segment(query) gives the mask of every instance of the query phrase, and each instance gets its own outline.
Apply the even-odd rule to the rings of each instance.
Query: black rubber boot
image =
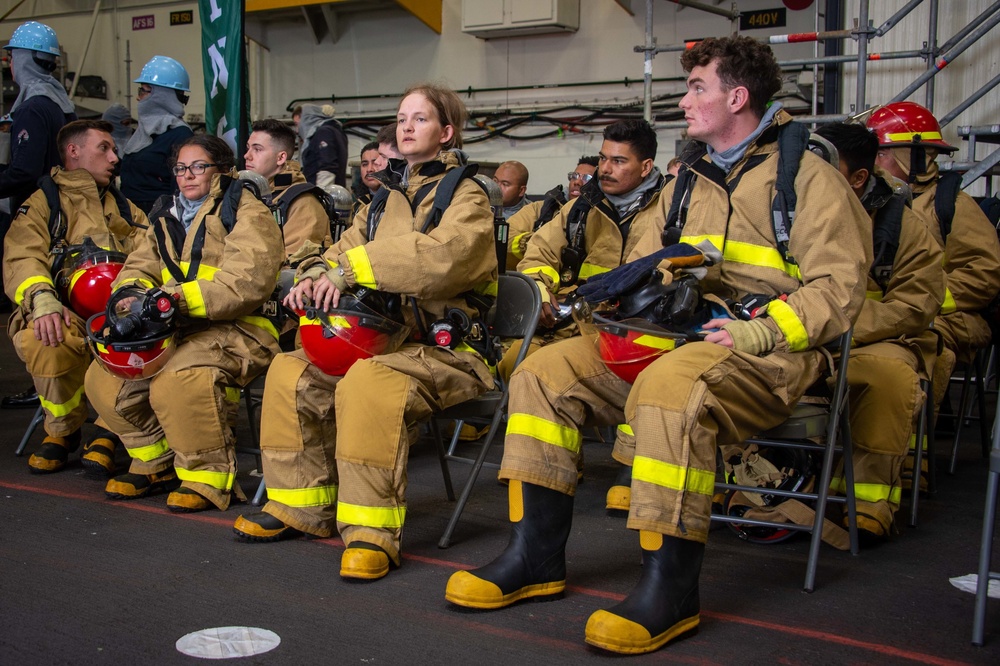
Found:
[[[640,537],[643,559],[643,572],[639,582],[623,602],[609,609],[596,611],[588,620],[585,636],[586,643],[614,652],[627,654],[644,653],[654,651],[670,641],[694,633],[699,623],[699,578],[705,547],[703,543],[642,531]]]
[[[480,609],[493,609],[505,607],[519,600],[535,597],[557,598],[565,590],[565,548],[572,522],[573,497],[544,487],[511,480],[509,486],[510,515],[513,527],[508,546],[493,562],[477,570],[456,572],[448,581],[445,597],[448,601],[464,607]]]

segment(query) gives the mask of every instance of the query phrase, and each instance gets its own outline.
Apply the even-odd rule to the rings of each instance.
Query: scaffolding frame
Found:
[[[939,0],[929,0],[929,20],[927,41],[922,49],[882,53],[868,51],[873,40],[883,36],[926,0],[911,0],[877,28],[873,27],[869,18],[870,0],[857,0],[858,12],[853,29],[819,31],[820,0],[816,0],[816,31],[809,33],[791,33],[757,38],[763,43],[771,45],[853,39],[858,43],[857,54],[828,56],[778,61],[782,68],[813,65],[814,77],[811,116],[796,116],[799,121],[814,124],[847,120],[848,114],[818,114],[817,90],[819,65],[856,62],[857,68],[854,110],[856,116],[869,111],[866,101],[867,69],[870,62],[886,60],[922,58],[927,64],[926,70],[892,98],[891,102],[901,101],[925,87],[925,107],[933,111],[935,77],[972,45],[979,41],[1000,23],[1000,0],[996,0],[943,44],[938,45]],[[964,172],[962,187],[967,187],[980,177],[1000,175],[1000,146],[981,161],[976,158],[977,137],[983,142],[995,143],[1000,135],[1000,125],[959,127],[959,134],[969,142],[967,160],[940,163],[941,169]],[[691,48],[698,40],[658,47],[653,30],[653,0],[646,0],[644,44],[635,46],[633,51],[644,54],[643,118],[652,123],[652,103],[653,61],[657,53],[680,52]],[[705,4],[696,0],[667,0],[673,4],[725,17],[732,21],[734,34],[738,32],[740,14],[737,1],[733,1],[731,10]],[[999,74],[942,116],[940,123],[942,128],[1000,84]],[[682,121],[656,123],[660,129],[683,129],[688,126]],[[992,178],[987,178],[987,195],[992,193]]]

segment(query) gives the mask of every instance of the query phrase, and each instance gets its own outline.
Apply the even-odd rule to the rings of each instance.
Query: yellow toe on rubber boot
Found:
[[[45,474],[60,471],[67,464],[69,453],[77,449],[80,441],[80,432],[78,430],[69,436],[46,436],[38,450],[29,457],[28,464],[30,473]]]
[[[115,470],[114,454],[116,443],[113,439],[106,437],[98,437],[84,445],[84,451],[81,457],[81,462],[87,472],[93,472],[107,476],[111,476]]]
[[[571,528],[573,497],[547,488],[511,480],[508,489],[512,533],[506,549],[492,562],[476,570],[455,572],[448,581],[445,594],[446,600],[460,606],[476,609],[495,609],[504,607],[523,599],[555,599],[564,592],[566,583],[565,546]]]
[[[377,580],[387,575],[389,568],[389,558],[385,552],[374,546],[367,547],[350,547],[346,549],[342,556],[340,574],[342,578],[365,580]]]
[[[643,571],[640,580],[623,602],[607,610],[599,610],[592,614],[586,626],[585,639],[587,643],[606,650],[623,654],[634,654],[654,651],[672,640],[691,634],[699,626],[700,614],[698,582],[704,550],[703,543],[642,531],[640,537],[643,559]]]
[[[614,485],[608,491],[606,498],[606,509],[612,511],[621,511],[628,512],[630,507],[631,489],[627,486]]]
[[[173,512],[188,513],[204,511],[215,507],[215,505],[207,499],[192,489],[186,487],[182,487],[168,494],[167,501],[167,508]]]

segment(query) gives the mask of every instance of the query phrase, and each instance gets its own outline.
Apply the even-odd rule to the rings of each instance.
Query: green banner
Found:
[[[248,135],[249,97],[246,84],[246,66],[243,33],[244,0],[199,0],[199,10],[202,29],[202,57],[206,96],[206,132],[224,138],[237,155],[242,155],[242,148]]]

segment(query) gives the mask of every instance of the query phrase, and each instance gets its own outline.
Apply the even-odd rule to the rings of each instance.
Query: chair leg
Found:
[[[949,468],[949,474],[953,475],[956,469],[958,452],[962,427],[965,419],[968,406],[968,397],[969,386],[973,370],[971,364],[967,364],[965,369],[960,396],[959,408],[954,416],[955,420],[955,435],[953,443],[950,463]]]
[[[451,538],[478,477],[486,457],[496,436],[505,413],[509,390],[505,387],[501,398],[501,402],[495,413],[480,451],[476,459],[444,533],[438,543],[438,547],[444,549],[450,546]]]
[[[986,607],[990,579],[998,576],[990,573],[992,546],[996,514],[998,491],[1000,487],[1000,398],[998,398],[997,413],[994,422],[991,453],[981,539],[977,587],[974,612],[972,644],[979,646],[983,645]]]
[[[28,442],[38,425],[44,422],[44,410],[40,405],[35,412],[29,425],[21,439],[19,444],[15,452],[15,456],[22,456]]]
[[[923,449],[923,442],[926,435],[929,441],[934,437],[930,432],[932,420],[931,416],[933,408],[931,404],[933,397],[932,389],[930,387],[930,382],[920,381],[926,395],[918,417],[917,428],[915,435],[914,460],[911,475],[911,495],[909,527],[916,527],[918,513],[920,480],[922,475]],[[928,449],[928,462],[929,478],[933,460],[929,444]],[[932,484],[928,480],[928,489],[930,490]]]
[[[439,425],[436,419],[432,417],[430,421],[430,425],[432,434],[438,454],[448,501],[455,501],[455,495],[448,465],[446,451],[442,439]],[[456,431],[462,426],[456,425]]]
[[[985,350],[981,350],[975,357],[976,380],[976,391],[979,416],[980,436],[982,455],[984,458],[989,456],[990,452],[990,442],[991,438],[987,423],[986,408],[986,386],[985,375],[986,363],[984,359]]]
[[[261,506],[263,499],[265,495],[266,487],[264,480],[262,478],[252,501],[252,505],[257,507]]]

